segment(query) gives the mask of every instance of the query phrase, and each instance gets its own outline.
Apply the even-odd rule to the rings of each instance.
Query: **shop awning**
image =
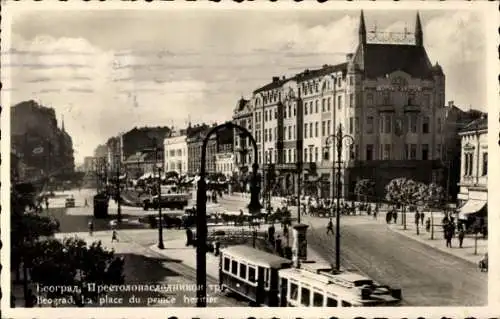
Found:
[[[469,215],[476,213],[480,211],[484,208],[487,203],[486,201],[476,200],[468,200],[459,210],[459,214],[458,218],[461,219],[467,219]]]

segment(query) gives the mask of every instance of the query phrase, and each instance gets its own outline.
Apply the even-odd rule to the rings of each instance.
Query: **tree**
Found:
[[[425,184],[418,183],[411,179],[403,178],[395,178],[389,182],[386,186],[386,200],[394,204],[401,205],[403,215],[402,222],[404,226],[404,229],[406,229],[406,207],[416,205],[420,199],[424,191],[421,186]]]
[[[432,183],[427,187],[427,191],[424,197],[424,201],[427,205],[427,207],[429,207],[431,215],[431,239],[434,239],[434,229],[433,208],[441,207],[440,206],[442,205],[445,198],[445,193],[443,187],[440,186],[434,183]]]
[[[123,258],[117,258],[113,250],[104,249],[100,241],[89,245],[83,240],[75,237],[62,240],[50,239],[36,242],[29,251],[31,255],[31,275],[32,281],[37,283],[41,287],[51,287],[62,286],[76,288],[69,290],[59,290],[41,291],[46,298],[64,298],[71,304],[82,307],[87,304],[96,303],[106,292],[96,290],[98,285],[119,285],[124,283],[123,267],[124,263]]]
[[[364,196],[365,201],[367,201],[367,197],[372,197],[375,193],[375,183],[373,180],[369,179],[362,179],[357,182],[355,186],[355,190],[354,191],[356,195],[360,196]]]
[[[27,280],[28,268],[31,263],[31,255],[28,253],[36,242],[41,238],[46,237],[50,237],[59,230],[59,222],[54,218],[40,215],[36,213],[26,213],[26,207],[35,207],[33,197],[21,191],[17,191],[14,187],[11,191],[11,267],[15,272],[17,281],[20,277],[20,267],[22,264],[23,278],[24,276],[23,285],[25,305],[28,306],[29,299],[28,284]]]

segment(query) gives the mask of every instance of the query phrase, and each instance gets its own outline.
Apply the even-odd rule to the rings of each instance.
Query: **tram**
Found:
[[[226,248],[221,251],[219,269],[219,284],[223,290],[228,289],[240,295],[248,300],[251,306],[264,306],[279,307],[278,270],[290,268],[292,264],[291,260],[287,259],[244,245],[239,245]]]
[[[399,305],[403,299],[401,289],[392,288],[378,284],[372,280],[357,273],[345,271],[337,273],[328,265],[312,262],[303,262],[299,268],[292,267],[292,261],[245,245],[239,245],[226,248],[221,251],[219,269],[219,284],[223,290],[228,289],[246,298],[251,306],[288,307],[358,307],[391,306]]]
[[[401,289],[392,289],[387,286],[379,285],[372,280],[356,273],[352,272],[343,272],[335,274],[329,266],[312,263],[310,264],[304,264],[299,268],[280,269],[279,274],[279,295],[281,307],[353,307],[394,306],[400,304],[402,297]]]

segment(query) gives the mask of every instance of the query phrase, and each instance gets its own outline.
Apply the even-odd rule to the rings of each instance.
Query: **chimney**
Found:
[[[278,82],[279,80],[279,76],[273,76],[272,79],[273,84],[274,82]]]
[[[454,106],[454,101],[448,101],[448,107],[450,108]]]
[[[293,225],[293,229],[292,233],[293,237],[292,254],[292,259],[294,267],[300,268],[300,263],[307,260],[307,231],[308,225],[304,224],[298,224],[294,226]]]

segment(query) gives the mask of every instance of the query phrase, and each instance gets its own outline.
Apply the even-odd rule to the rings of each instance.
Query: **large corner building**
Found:
[[[405,42],[399,40],[389,43],[378,40],[379,34],[366,31],[364,16],[361,11],[358,36],[360,41],[354,53],[347,54],[345,62],[335,65],[324,65],[321,69],[306,70],[291,77],[273,77],[271,82],[255,90],[249,100],[240,99],[233,114],[233,120],[249,129],[257,141],[259,150],[257,159],[261,167],[273,164],[278,177],[275,181],[285,193],[295,193],[297,189],[297,172],[301,172],[302,185],[304,192],[328,196],[329,192],[333,158],[338,158],[335,149],[327,145],[327,137],[337,132],[339,127],[354,139],[354,143],[342,149],[342,184],[343,196],[352,196],[357,179],[370,178],[377,184],[377,194],[382,195],[385,186],[391,179],[405,176],[419,181],[444,183],[442,177],[445,136],[443,130],[445,118],[445,78],[441,66],[431,63],[424,47],[424,36],[420,19],[417,12],[414,34],[404,33]],[[248,148],[248,143],[235,132],[236,166],[241,170],[247,170],[253,161],[252,152],[238,153],[239,149]]]

